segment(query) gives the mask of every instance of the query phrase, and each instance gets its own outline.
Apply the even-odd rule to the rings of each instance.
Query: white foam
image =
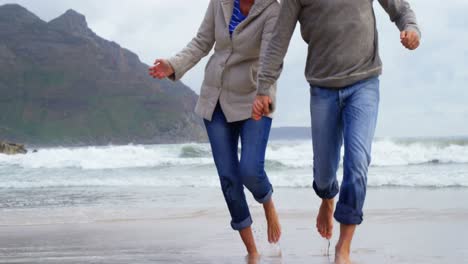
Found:
[[[213,162],[209,144],[180,144],[176,145],[138,145],[95,147],[39,149],[37,153],[14,156],[0,155],[0,188],[22,188],[76,186],[217,186],[219,182]],[[468,144],[437,144],[425,142],[400,143],[390,140],[379,140],[374,143],[372,167],[370,171],[369,186],[395,185],[402,186],[431,186],[435,187],[468,186]],[[312,145],[309,140],[303,141],[271,141],[267,150],[267,171],[275,186],[284,187],[310,187],[312,183],[312,166],[313,160]]]
[[[179,144],[177,145],[151,145],[145,146],[139,145],[71,148],[61,148],[41,149],[36,153],[30,153],[26,155],[8,156],[0,154],[0,166],[18,166],[24,168],[78,168],[86,170],[134,168],[149,168],[167,166],[213,165],[209,144]],[[376,141],[373,146],[373,157],[372,166],[402,166],[427,163],[468,163],[468,145],[446,145],[428,144],[421,142],[417,142],[409,144],[400,144],[390,140]],[[267,150],[267,160],[272,164],[280,165],[286,168],[301,168],[312,167],[313,154],[311,141],[271,141]]]
[[[456,145],[454,144],[450,145],[440,145],[421,142],[417,142],[409,144],[399,144],[389,140],[379,141],[374,144],[373,151],[373,165],[378,166],[401,166],[436,162],[439,163],[468,163],[468,146]]]
[[[0,165],[13,165],[25,168],[78,168],[87,170],[106,169],[138,168],[149,167],[169,166],[202,164],[209,164],[213,161],[210,157],[188,158],[180,158],[181,148],[187,145],[156,145],[150,146],[132,145],[126,146],[90,147],[74,148],[63,148],[41,149],[36,153],[30,153],[26,155],[8,156],[4,155],[0,155]],[[202,148],[208,146],[197,145]]]

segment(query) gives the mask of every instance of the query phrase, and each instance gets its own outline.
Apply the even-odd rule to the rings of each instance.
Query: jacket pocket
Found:
[[[251,65],[250,69],[250,73],[251,81],[254,85],[256,89],[257,82],[258,68],[258,66],[254,64],[252,65]]]
[[[248,94],[256,90],[256,82],[255,84],[256,77],[253,75],[254,73],[250,62],[245,62],[243,63],[234,65],[226,71],[224,76],[225,80],[225,84],[228,84],[228,89],[233,92],[239,94]]]
[[[204,85],[214,87],[218,87],[219,89],[220,83],[220,76],[219,67],[216,67],[216,62],[220,60],[220,57],[215,54],[209,59],[205,67],[204,81]]]

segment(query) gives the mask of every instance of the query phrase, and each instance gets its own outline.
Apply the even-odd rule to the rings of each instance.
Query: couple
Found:
[[[159,58],[149,72],[154,78],[178,80],[214,48],[214,53],[206,66],[205,75],[196,111],[204,120],[224,196],[232,219],[231,227],[239,232],[249,255],[254,256],[258,254],[251,228],[252,220],[244,192],[244,185],[258,202],[263,204],[268,225],[268,242],[275,243],[280,240],[281,228],[272,198],[273,188],[264,169],[265,153],[275,107],[276,82],[280,75],[284,58],[297,23],[300,22],[302,37],[309,46],[306,69],[306,78],[310,84],[314,177],[313,188],[322,201],[317,218],[317,230],[323,238],[331,239],[333,229],[333,217],[341,224],[339,241],[336,246],[335,263],[350,263],[351,242],[356,228],[363,220],[363,207],[366,194],[367,173],[371,158],[371,146],[377,119],[379,100],[379,76],[382,71],[382,63],[379,57],[377,32],[372,0],[282,0],[281,4],[274,0],[210,0],[204,19],[195,38],[180,53],[167,60]],[[400,41],[407,49],[414,50],[419,46],[420,34],[414,13],[406,0],[378,0],[401,32]],[[340,188],[336,175],[340,160],[340,151],[344,143],[344,174]],[[242,148],[239,160],[238,151],[239,137]],[[339,199],[335,209],[335,198],[339,193]]]

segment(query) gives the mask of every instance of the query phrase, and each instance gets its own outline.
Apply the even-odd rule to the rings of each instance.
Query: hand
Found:
[[[420,41],[418,33],[414,31],[402,31],[400,36],[402,45],[410,50],[414,50],[418,48],[420,44]]]
[[[174,74],[174,70],[167,60],[163,59],[157,59],[155,62],[153,67],[149,68],[149,74],[154,78],[163,79],[168,77]]]
[[[270,113],[270,105],[272,102],[271,98],[268,96],[257,96],[254,102],[253,106],[252,115],[252,119],[256,120],[256,121],[260,120],[262,116],[271,114]]]

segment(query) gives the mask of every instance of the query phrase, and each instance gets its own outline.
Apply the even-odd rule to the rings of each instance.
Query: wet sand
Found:
[[[216,263],[246,263],[245,254],[238,235],[229,228],[229,219],[221,193],[217,188],[174,188],[151,190],[158,193],[159,198],[142,203],[138,200],[132,204],[101,206],[88,206],[57,208],[5,209],[0,211],[0,263]],[[355,263],[468,263],[468,190],[460,188],[437,189],[391,188],[369,189],[364,225],[359,227],[354,243],[353,258]],[[311,189],[286,189],[275,190],[275,198],[283,227],[283,235],[280,245],[282,255],[266,242],[266,227],[261,206],[249,198],[254,219],[255,235],[263,255],[259,263],[332,263],[325,255],[327,244],[315,231],[315,218],[319,202]],[[331,248],[332,255],[336,236]]]

